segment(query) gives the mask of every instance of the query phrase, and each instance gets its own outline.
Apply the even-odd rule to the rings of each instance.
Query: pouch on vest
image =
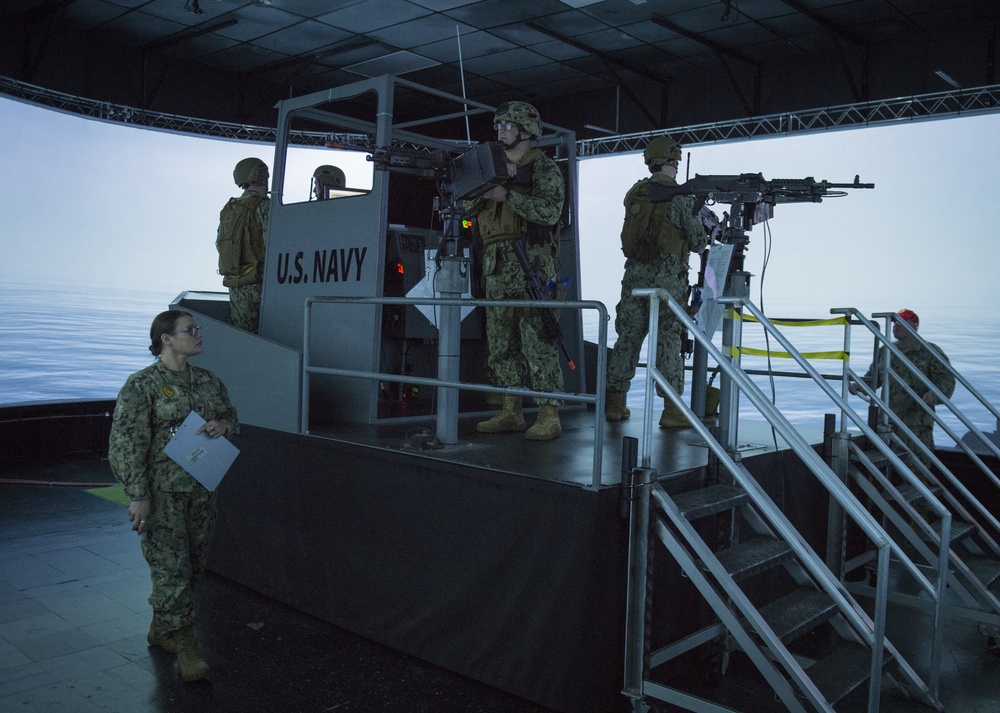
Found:
[[[631,191],[626,200],[625,218],[621,234],[622,250],[626,258],[645,263],[653,262],[660,253],[656,228],[662,219],[667,207],[665,203],[652,203],[649,198],[648,184],[644,182]]]
[[[260,196],[254,196],[255,200],[230,199],[220,213],[220,221],[216,244],[219,254],[218,271],[224,278],[224,286],[236,286],[250,284],[258,281],[257,264],[263,260],[263,255],[258,255],[252,231],[252,216],[264,198]]]

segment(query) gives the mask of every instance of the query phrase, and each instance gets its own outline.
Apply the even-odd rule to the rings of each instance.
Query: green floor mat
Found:
[[[125,493],[121,484],[116,484],[106,487],[87,489],[86,492],[106,499],[123,506],[129,506],[130,500]]]

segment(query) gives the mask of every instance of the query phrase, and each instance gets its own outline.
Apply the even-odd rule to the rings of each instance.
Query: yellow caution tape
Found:
[[[840,316],[827,319],[770,319],[771,323],[778,326],[799,327],[832,326],[846,326],[848,323],[846,316]],[[731,319],[741,319],[748,322],[759,322],[756,317],[751,314],[743,314],[731,309],[727,309],[725,313],[725,317]]]
[[[729,357],[736,358],[741,355],[752,356],[758,356],[780,358],[792,358],[792,355],[786,352],[761,350],[753,348],[745,347],[741,349],[736,347],[731,347]],[[807,359],[821,359],[849,361],[849,353],[842,351],[827,351],[825,352],[801,352],[800,355]]]

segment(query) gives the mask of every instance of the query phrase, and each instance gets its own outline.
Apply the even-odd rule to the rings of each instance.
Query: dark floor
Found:
[[[152,711],[175,712],[333,711],[467,713],[546,713],[547,709],[361,638],[210,573],[200,585],[198,635],[213,672],[211,682],[181,683],[173,656],[147,646],[149,576],[135,537],[128,528],[123,507],[86,492],[86,484],[112,483],[106,461],[89,460],[20,469],[5,466],[0,473],[0,712]],[[949,713],[1000,713],[1000,657],[990,651],[972,623],[952,618],[946,627],[941,697]],[[903,652],[922,651],[931,631],[929,617],[902,610],[890,619],[889,637]],[[776,710],[773,696],[755,701],[745,684],[758,676],[741,677],[735,669],[720,694],[734,684],[728,705],[751,712]],[[887,688],[882,711],[913,713],[929,709],[901,700]],[[927,663],[918,655],[908,659],[921,672]]]
[[[150,619],[148,570],[121,506],[86,492],[82,486],[47,485],[48,481],[112,482],[106,462],[89,461],[20,470],[5,468],[0,479],[0,711],[31,713],[36,711],[211,712],[297,711],[441,713],[546,713],[546,709],[344,631],[210,573],[201,582],[198,592],[200,618],[196,630],[206,659],[213,668],[212,682],[181,683],[173,656],[147,646],[145,637]],[[44,484],[11,484],[12,479],[36,480]]]

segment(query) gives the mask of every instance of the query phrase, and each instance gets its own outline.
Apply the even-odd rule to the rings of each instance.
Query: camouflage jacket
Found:
[[[937,344],[928,343],[937,355],[929,350],[918,343],[906,349],[901,349],[904,356],[949,399],[955,390],[955,378],[938,359],[949,360]],[[915,402],[898,383],[894,382],[890,385],[889,408],[908,424],[933,424],[933,420],[920,404]],[[917,375],[893,354],[890,358],[890,368],[921,398],[928,390]],[[883,383],[881,355],[864,376],[870,384],[873,371],[879,370],[879,384]]]
[[[158,360],[153,364],[133,374],[127,379],[118,396],[113,418],[109,442],[109,462],[116,477],[124,486],[125,492],[131,500],[148,499],[153,491],[168,492],[190,492],[202,486],[164,453],[163,448],[192,409],[206,420],[220,420],[228,423],[230,435],[238,431],[237,414],[229,399],[226,387],[212,372],[189,364],[191,383],[175,375]]]
[[[499,202],[480,197],[466,205],[466,213],[476,218],[484,244],[488,244],[502,240],[512,240],[524,236],[530,224],[541,226],[554,226],[559,222],[565,197],[565,185],[562,174],[554,161],[538,149],[533,149],[518,161],[516,174],[507,185],[509,192],[506,202]]]

